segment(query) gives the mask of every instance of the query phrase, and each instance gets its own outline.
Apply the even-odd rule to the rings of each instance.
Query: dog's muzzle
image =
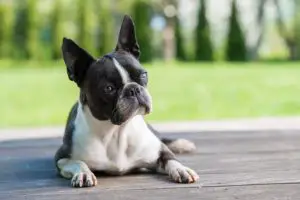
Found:
[[[137,84],[131,84],[125,88],[124,91],[124,97],[127,98],[136,98],[136,99],[138,103],[139,107],[141,107],[145,109],[145,114],[149,114],[151,111],[151,99],[149,94],[144,87],[141,86]]]
[[[140,114],[145,115],[150,113],[152,109],[151,97],[147,89],[141,86],[136,83],[130,83],[125,86],[121,95],[120,96],[116,106],[115,112],[113,113],[111,121],[116,124],[120,124],[126,121],[131,117],[135,115]]]

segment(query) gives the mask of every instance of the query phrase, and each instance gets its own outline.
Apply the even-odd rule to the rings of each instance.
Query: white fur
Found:
[[[121,126],[113,125],[109,120],[105,121],[100,121],[94,118],[87,106],[84,107],[79,103],[73,136],[72,157],[73,160],[80,160],[87,164],[88,167],[93,170],[104,170],[112,173],[121,174],[126,172],[134,167],[155,167],[156,161],[159,156],[159,152],[161,147],[161,142],[148,128],[141,115],[137,115]]]
[[[62,172],[61,173],[64,177],[68,178],[72,178],[74,175],[74,174],[82,172],[90,172],[90,170],[86,164],[81,161],[77,160],[72,160],[65,158],[64,159],[60,159],[57,163],[57,165],[60,169],[64,169],[60,171]]]
[[[168,143],[168,148],[173,152],[179,154],[185,153],[188,152],[192,152],[196,150],[196,147],[194,143],[188,140],[184,139],[178,139],[174,141],[169,144]]]
[[[128,73],[114,57],[113,60],[112,58],[114,64],[118,71],[122,79],[122,81],[124,85],[130,82],[130,78]]]
[[[185,182],[191,183],[196,182],[199,178],[198,174],[193,170],[183,165],[179,162],[175,160],[169,160],[166,165],[165,169],[164,170],[165,173],[169,174],[169,175],[172,179],[173,180],[180,183]],[[187,179],[189,181],[186,181]],[[186,180],[184,180],[185,178]]]
[[[64,158],[66,159],[61,159],[57,162],[57,166],[62,170],[60,172],[62,176],[66,178],[71,179],[71,183],[73,187],[93,186],[97,184],[97,179],[96,177],[91,171],[85,163],[79,160],[74,160]]]

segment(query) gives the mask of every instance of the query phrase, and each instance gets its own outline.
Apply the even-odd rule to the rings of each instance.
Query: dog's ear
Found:
[[[67,72],[69,79],[77,83],[78,87],[79,85],[80,87],[89,66],[94,62],[94,58],[88,53],[83,49],[81,48],[73,41],[71,39],[63,38],[62,50],[63,58],[67,68]]]
[[[123,19],[123,20],[119,34],[118,41],[117,45],[116,50],[124,50],[130,53],[138,59],[140,55],[140,49],[136,38],[135,27],[134,23],[130,16],[126,15],[125,15]]]

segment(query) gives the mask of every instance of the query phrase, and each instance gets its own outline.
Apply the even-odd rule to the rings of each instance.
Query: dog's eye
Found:
[[[140,77],[142,79],[146,79],[147,77],[147,73],[145,72],[141,74]]]
[[[140,83],[144,86],[146,86],[148,82],[148,79],[147,72],[143,72],[145,73],[140,74]]]
[[[110,86],[106,86],[104,89],[105,93],[110,93],[114,91],[114,87]]]

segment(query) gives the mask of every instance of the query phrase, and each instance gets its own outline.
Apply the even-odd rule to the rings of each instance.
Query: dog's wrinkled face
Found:
[[[116,52],[104,57],[93,63],[87,72],[85,80],[82,87],[82,92],[86,94],[86,102],[95,118],[102,119],[110,119],[115,124],[120,124],[136,114],[146,114],[150,112],[151,106],[151,98],[146,88],[147,84],[147,74],[136,59],[128,53],[124,52]]]
[[[99,59],[95,59],[71,40],[64,38],[62,48],[64,60],[66,64],[69,78],[78,84],[80,89],[81,103],[87,105],[94,117],[100,120],[110,120],[114,124],[119,125],[125,122],[132,117],[138,114],[144,115],[150,113],[152,105],[151,97],[147,89],[147,84],[148,78],[146,70],[142,67],[138,60],[140,53],[135,34],[134,25],[130,17],[125,16],[120,31],[117,46],[114,52],[106,55]]]

